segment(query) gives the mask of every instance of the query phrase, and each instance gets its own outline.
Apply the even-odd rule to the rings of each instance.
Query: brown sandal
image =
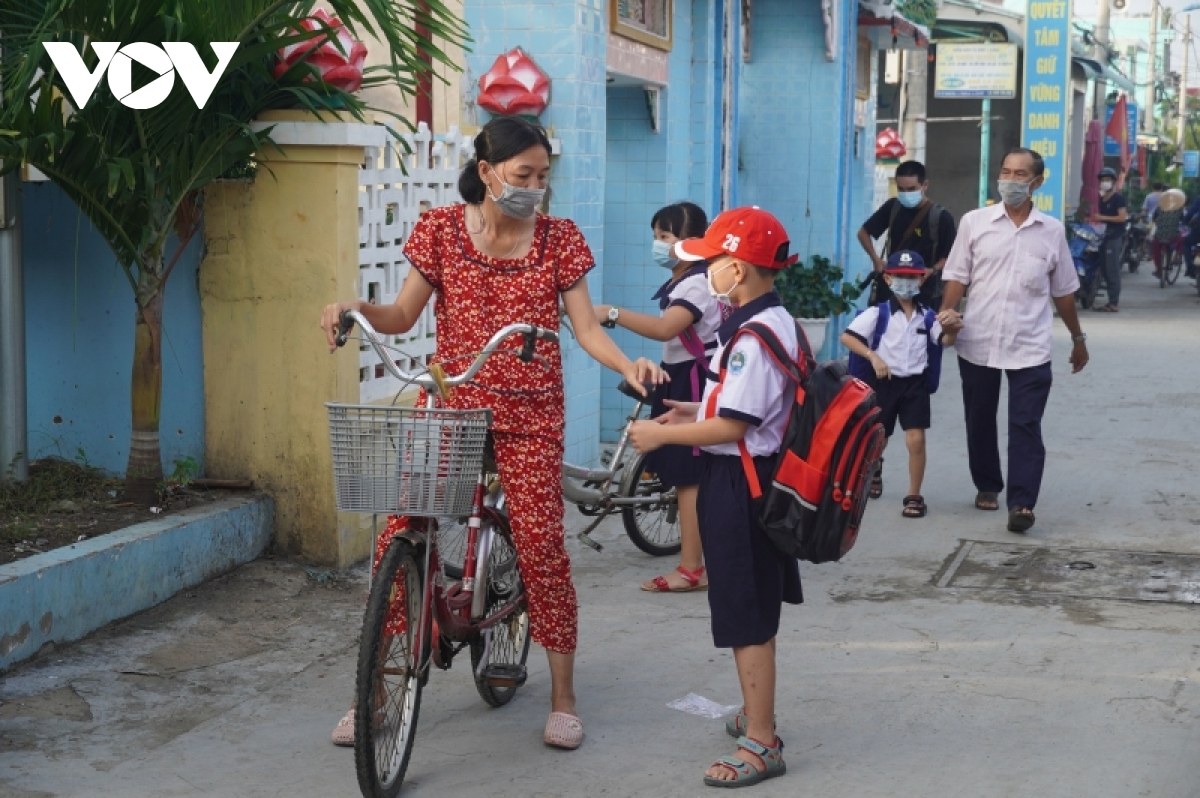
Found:
[[[879,461],[879,466],[875,473],[870,484],[868,495],[869,499],[877,499],[881,497],[883,493],[883,481],[882,477],[883,457]]]
[[[998,511],[999,507],[998,500],[999,492],[991,492],[979,491],[975,499],[974,505],[977,509],[987,511]]]

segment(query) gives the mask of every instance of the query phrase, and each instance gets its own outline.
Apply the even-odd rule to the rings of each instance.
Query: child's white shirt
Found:
[[[743,439],[751,456],[774,455],[779,451],[788,416],[794,401],[795,385],[754,335],[744,334],[737,337],[726,365],[725,379],[717,398],[714,416],[744,421],[749,424]],[[707,413],[710,396],[718,387],[717,374],[724,352],[738,329],[751,321],[763,323],[771,329],[794,361],[799,353],[795,321],[779,303],[778,295],[772,292],[739,308],[718,329],[718,347],[710,359],[710,370],[697,420],[702,421],[710,417]],[[707,452],[724,455],[739,455],[738,442],[701,447]]]
[[[928,366],[927,342],[931,339],[940,346],[943,333],[942,326],[935,318],[931,329],[926,330],[925,309],[915,303],[912,316],[908,319],[896,299],[888,302],[892,313],[878,347],[875,351],[884,362],[893,377],[900,378],[923,374]],[[880,307],[876,305],[868,308],[854,319],[846,330],[870,348],[875,331]]]

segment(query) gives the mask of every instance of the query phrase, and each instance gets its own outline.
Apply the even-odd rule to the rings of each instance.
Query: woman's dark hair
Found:
[[[458,191],[465,202],[472,204],[482,203],[486,194],[486,187],[478,173],[478,166],[481,160],[493,165],[502,163],[535,146],[542,146],[551,155],[551,145],[544,129],[518,116],[502,116],[491,119],[474,139],[474,155],[465,166],[458,181]]]
[[[707,230],[708,222],[705,212],[694,203],[685,201],[666,206],[657,211],[652,218],[651,223],[652,229],[658,229],[672,234],[681,239],[702,237]]]

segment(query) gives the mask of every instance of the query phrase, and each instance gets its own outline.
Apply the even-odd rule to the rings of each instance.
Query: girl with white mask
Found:
[[[596,307],[597,319],[607,326],[620,326],[648,339],[664,342],[661,366],[671,380],[659,386],[650,411],[653,419],[670,411],[669,401],[695,402],[700,400],[709,353],[716,349],[716,330],[722,320],[721,305],[708,290],[706,264],[678,260],[673,251],[677,240],[702,237],[709,226],[704,211],[692,202],[681,202],[659,209],[650,221],[653,234],[649,255],[656,265],[670,271],[670,276],[652,297],[661,311],[658,317],[604,304]],[[681,546],[680,562],[675,571],[659,576],[640,585],[644,591],[661,593],[698,591],[707,589],[696,507],[700,468],[699,450],[693,447],[667,446],[648,455],[645,470],[655,474],[664,486],[677,489]]]

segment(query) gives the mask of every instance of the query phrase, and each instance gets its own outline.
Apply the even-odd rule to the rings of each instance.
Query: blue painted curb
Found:
[[[0,567],[0,670],[34,655],[45,643],[73,641],[104,625],[156,605],[179,592],[256,558],[270,544],[275,510],[269,496],[254,496],[224,500],[184,511]]]

